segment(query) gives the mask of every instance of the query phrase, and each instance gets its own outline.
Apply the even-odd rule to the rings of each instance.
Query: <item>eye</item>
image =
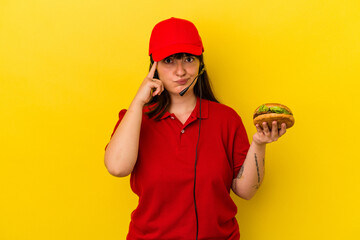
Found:
[[[189,57],[191,56],[185,58],[186,63],[187,62],[190,63],[194,61],[196,59],[193,57]]]
[[[166,58],[162,61],[166,64],[169,64],[173,62],[173,59],[171,58]]]

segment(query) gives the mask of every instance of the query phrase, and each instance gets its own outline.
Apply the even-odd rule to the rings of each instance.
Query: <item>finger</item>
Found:
[[[157,95],[159,92],[159,90],[157,89],[153,89],[156,91],[153,91],[152,95],[153,97]]]
[[[165,85],[161,84],[162,89],[161,92],[161,94],[164,90],[164,86]]]
[[[152,79],[154,76],[156,70],[157,64],[157,62],[154,62],[147,76],[147,77]]]
[[[279,132],[279,136],[281,136],[285,134],[286,132],[286,124],[284,123],[282,123],[281,128]]]
[[[164,91],[164,86],[161,80],[152,78],[151,81],[152,82],[158,85],[159,85],[160,90],[159,95]]]
[[[153,77],[152,81],[157,83],[160,85],[160,89],[159,96],[164,90],[164,86],[161,80],[158,79],[154,79]]]
[[[161,85],[157,83],[155,85],[154,83],[153,89],[155,89],[155,91],[153,91],[152,96],[155,96],[161,93]]]
[[[279,132],[277,125],[277,121],[273,121],[272,124],[271,134],[273,138],[277,139],[278,137],[278,130]]]
[[[267,122],[263,122],[263,128],[265,135],[270,135],[269,127],[268,126]]]
[[[262,130],[259,124],[256,124],[256,128],[258,133],[262,133]]]

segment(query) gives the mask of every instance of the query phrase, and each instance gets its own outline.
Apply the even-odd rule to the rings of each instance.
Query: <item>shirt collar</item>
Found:
[[[161,120],[166,118],[170,116],[171,115],[167,110],[160,119]]]
[[[208,118],[208,105],[209,101],[205,99],[201,99],[201,118],[204,119]],[[200,118],[200,99],[201,98],[197,97],[197,103],[191,115],[192,116],[197,116],[195,117]]]

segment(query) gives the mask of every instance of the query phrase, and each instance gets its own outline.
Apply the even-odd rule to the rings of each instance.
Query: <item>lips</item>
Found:
[[[178,83],[177,84],[181,85],[185,85],[188,81],[188,79],[181,79],[174,82]]]

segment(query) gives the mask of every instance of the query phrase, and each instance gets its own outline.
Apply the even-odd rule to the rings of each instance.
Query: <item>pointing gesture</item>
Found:
[[[157,62],[154,62],[147,76],[147,77],[152,79],[154,76],[156,70],[157,64]]]
[[[164,88],[163,83],[158,79],[154,78],[155,70],[156,72],[157,62],[154,62],[148,74],[143,81],[140,87],[139,88],[134,100],[144,105],[150,101],[153,96],[159,95],[163,92]]]

